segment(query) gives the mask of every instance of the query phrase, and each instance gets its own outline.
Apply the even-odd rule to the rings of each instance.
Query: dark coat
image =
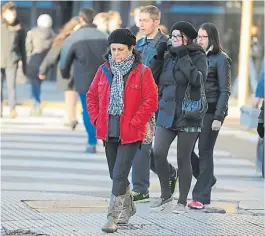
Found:
[[[156,57],[153,59],[150,66],[153,72],[154,77],[159,84],[159,108],[157,120],[157,125],[160,126],[177,130],[187,127],[201,127],[202,123],[202,120],[189,120],[184,118],[182,110],[182,103],[188,83],[192,86],[191,97],[194,100],[200,100],[200,92],[201,84],[206,81],[207,73],[207,58],[205,53],[200,46],[193,44],[187,46],[187,53],[189,53],[181,58],[174,57],[170,52],[166,53],[163,60],[157,60]]]
[[[73,77],[72,77],[69,79],[64,79],[62,76],[59,66],[60,52],[61,52],[62,44],[58,44],[60,45],[53,45],[44,59],[39,69],[39,74],[43,75],[47,75],[50,68],[54,66],[58,67],[57,68],[56,77],[57,85],[57,90],[60,91],[73,90],[74,86],[74,84]]]
[[[26,73],[26,62],[25,41],[25,32],[23,28],[18,19],[11,25],[8,25],[2,18],[1,20],[1,59],[0,64],[1,68],[12,67],[17,66],[19,60],[20,61],[21,60],[23,64],[23,72]]]
[[[79,94],[86,94],[98,68],[104,61],[103,56],[108,46],[107,39],[107,35],[96,28],[91,26],[86,25],[80,29],[70,35],[64,42],[60,58],[60,67],[62,74],[63,78],[69,78],[70,76],[71,69],[73,66],[73,74],[74,82],[76,90]]]
[[[223,121],[227,114],[228,108],[228,102],[231,92],[231,64],[232,62],[228,55],[222,51],[214,55],[211,51],[207,54],[208,60],[208,73],[206,82],[205,87],[206,95],[208,103],[208,113],[213,113],[215,120]]]

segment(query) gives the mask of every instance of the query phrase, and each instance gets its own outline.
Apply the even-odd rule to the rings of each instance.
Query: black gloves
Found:
[[[164,54],[167,49],[167,42],[160,42],[157,47],[156,49],[157,53],[156,58],[158,60],[160,60],[164,58]]]
[[[176,57],[176,56],[180,59],[185,56],[188,55],[188,51],[186,46],[184,45],[182,45],[178,47],[170,47],[170,52],[172,55],[172,56]]]
[[[260,137],[260,138],[264,138],[264,124],[262,123],[258,123],[257,131]]]

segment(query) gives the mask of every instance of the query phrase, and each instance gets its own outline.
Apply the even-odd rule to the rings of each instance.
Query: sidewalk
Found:
[[[2,235],[22,235],[69,236],[93,236],[106,235],[100,229],[105,222],[108,203],[107,199],[96,197],[71,194],[61,194],[37,192],[27,192],[5,191],[2,194]],[[197,236],[201,235],[206,236],[228,235],[239,236],[259,236],[264,235],[264,205],[262,201],[222,202],[213,202],[214,205],[225,210],[227,214],[213,213],[217,209],[208,209],[201,212],[194,210],[190,210],[186,213],[177,215],[169,212],[151,212],[148,207],[148,203],[137,203],[137,214],[131,218],[129,225],[120,227],[117,233],[112,234],[128,236],[132,235],[145,236]]]

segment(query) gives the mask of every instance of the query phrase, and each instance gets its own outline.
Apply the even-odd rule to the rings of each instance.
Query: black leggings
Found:
[[[179,198],[178,202],[182,204],[186,205],[187,201],[187,197],[189,192],[192,178],[191,155],[195,143],[198,136],[198,132],[178,132],[158,126],[156,129],[155,138],[154,149],[154,153],[156,169],[160,181],[161,187],[161,198],[168,199],[171,195],[169,184],[169,166],[167,158],[168,152],[171,144],[174,140],[176,136],[178,136],[177,149],[177,157],[179,180]]]

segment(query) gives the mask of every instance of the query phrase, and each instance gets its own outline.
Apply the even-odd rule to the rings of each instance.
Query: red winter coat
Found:
[[[120,118],[120,135],[121,143],[124,144],[131,143],[144,140],[146,125],[152,115],[158,108],[158,92],[157,87],[153,78],[151,70],[147,67],[143,70],[143,64],[139,64],[130,71],[124,90],[124,110]],[[96,128],[96,135],[98,139],[107,141],[108,133],[108,125],[109,117],[108,110],[111,86],[104,71],[103,70],[101,65],[98,70],[90,87],[86,95],[87,106],[91,121]],[[105,65],[111,75],[109,64],[105,62]]]

